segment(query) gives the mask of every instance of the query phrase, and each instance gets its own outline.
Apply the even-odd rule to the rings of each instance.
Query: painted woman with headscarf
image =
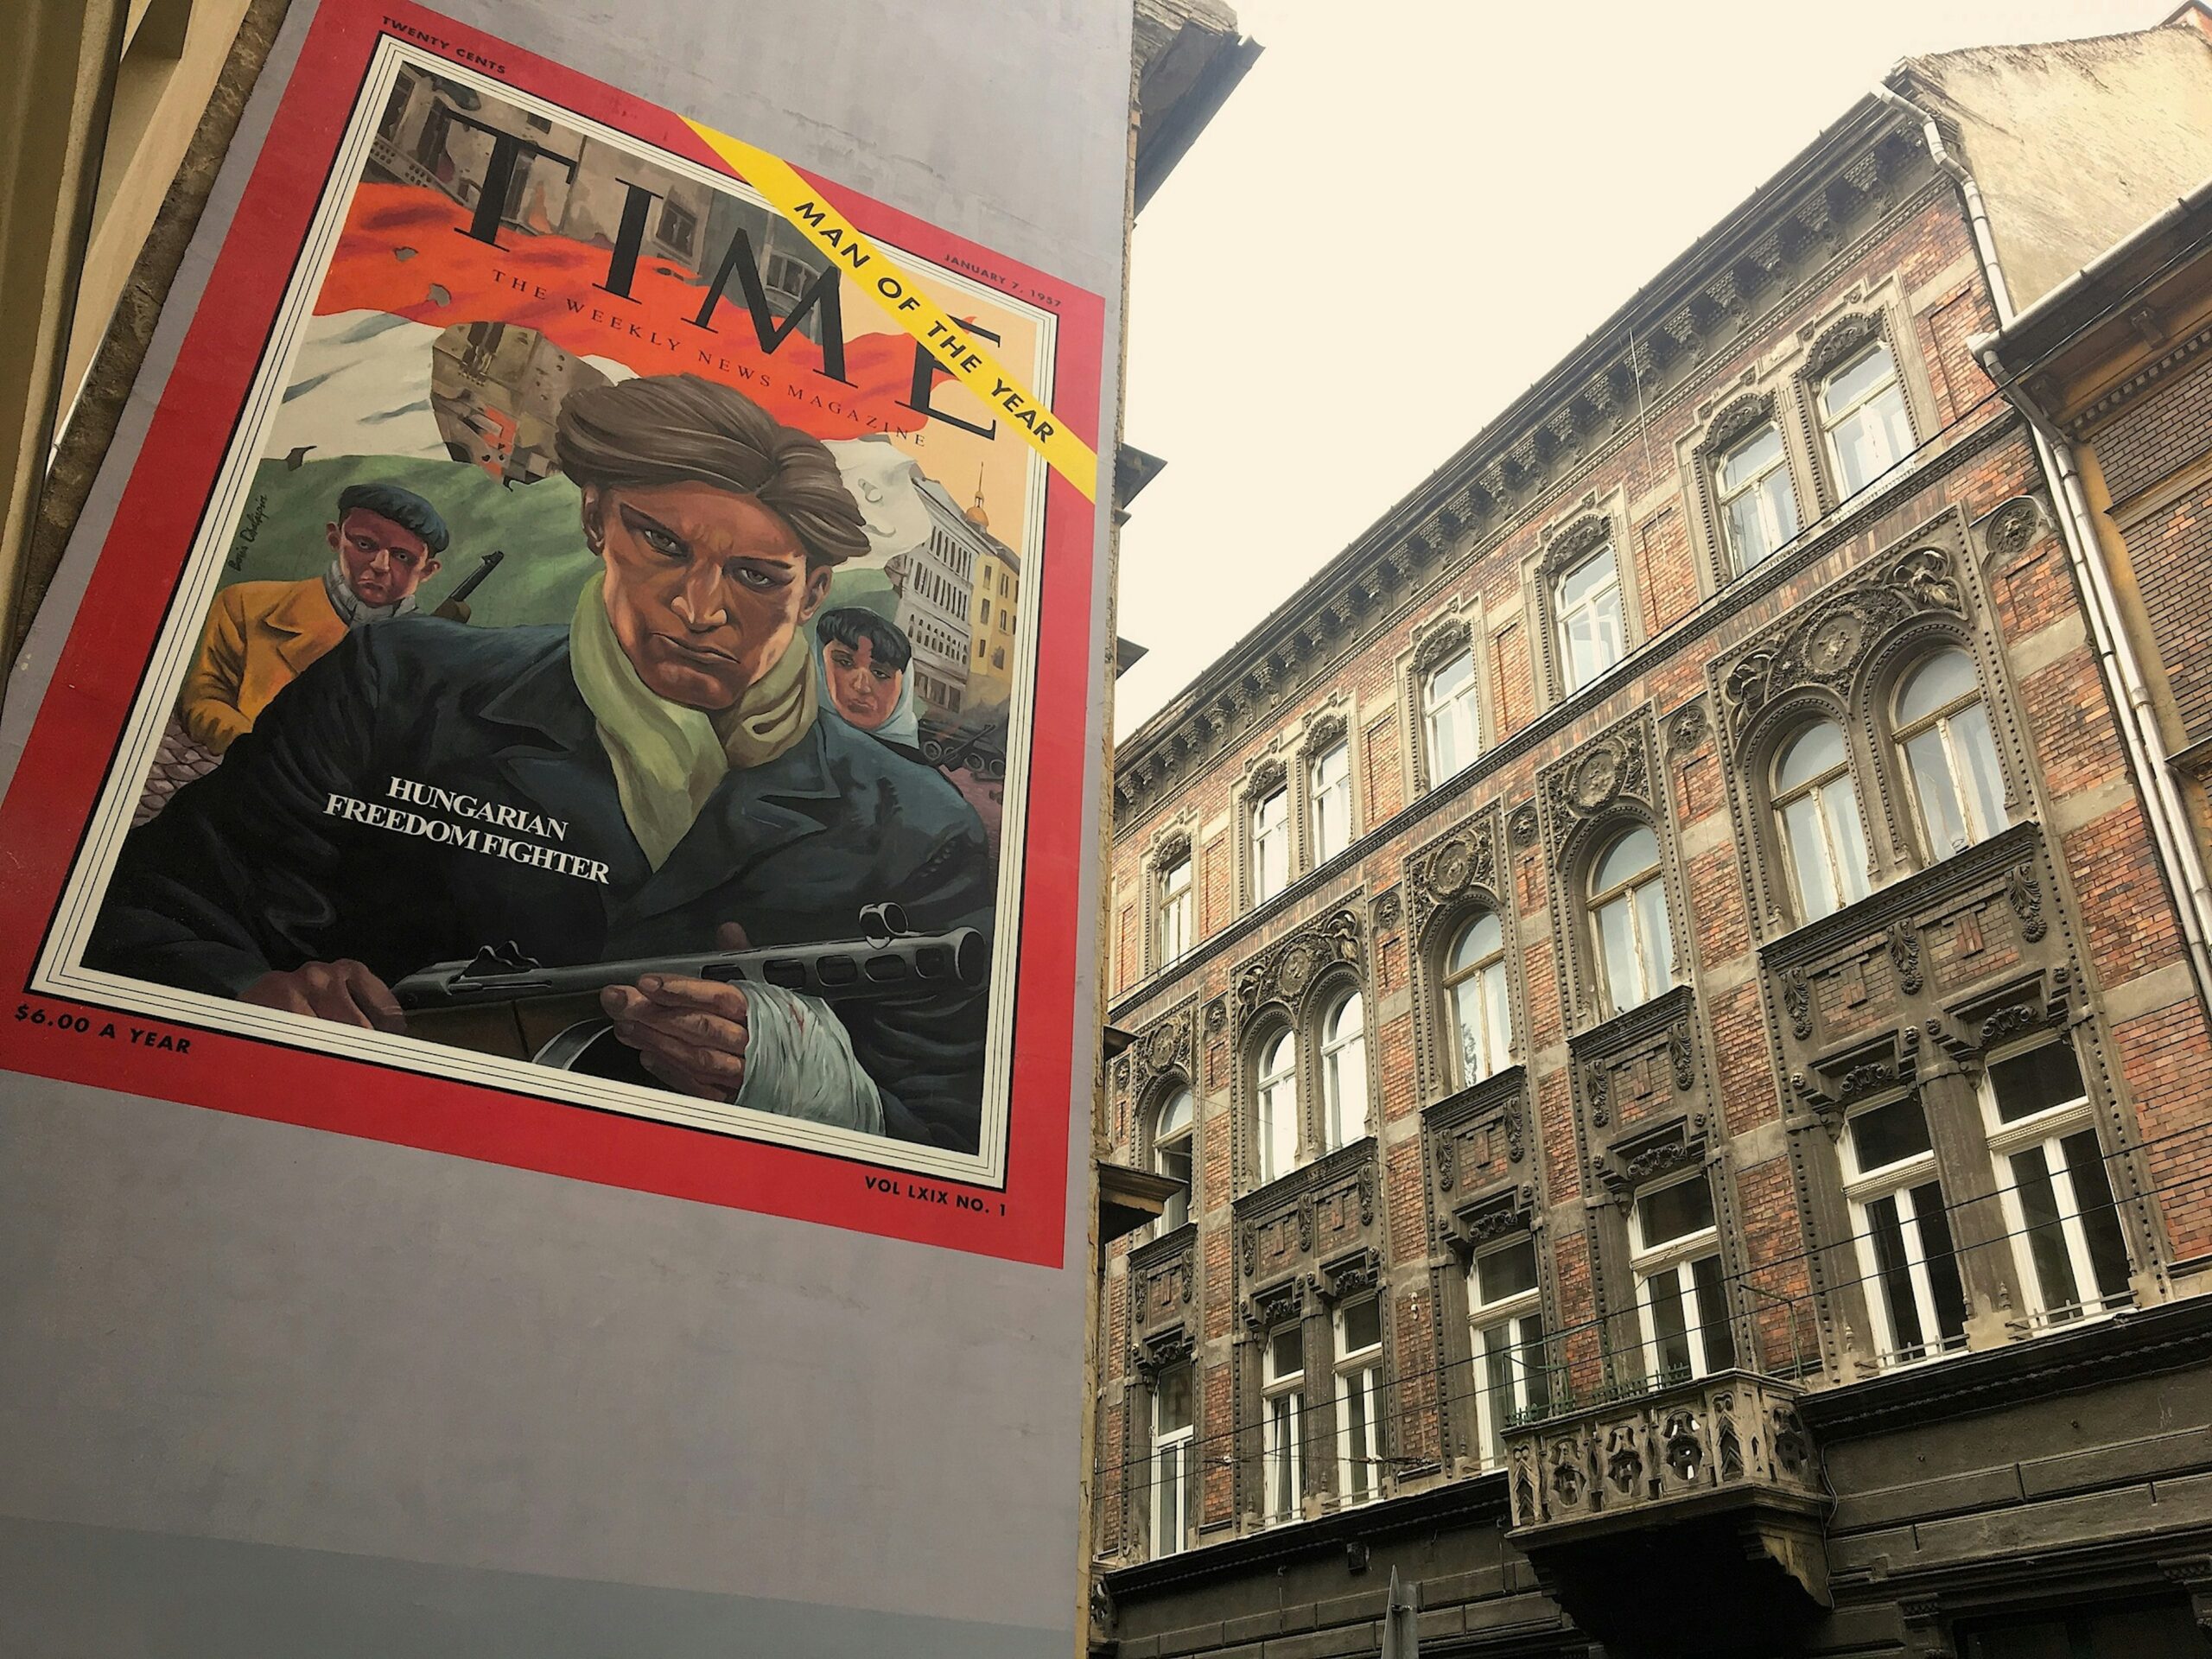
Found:
[[[943,775],[822,709],[821,684],[801,632],[820,607],[836,565],[868,550],[862,519],[825,447],[723,385],[677,374],[579,390],[563,404],[556,434],[561,467],[582,492],[582,536],[600,563],[568,626],[486,630],[416,615],[354,632],[277,696],[220,767],[127,840],[87,957],[99,969],[360,1027],[404,1029],[391,982],[506,940],[547,966],[851,938],[864,906],[896,900],[918,931],[992,927],[994,875],[977,818]],[[986,998],[982,988],[918,1001],[827,1003],[782,988],[650,975],[604,993],[603,1009],[652,1077],[678,1093],[975,1152],[979,1134]],[[419,833],[397,804],[442,797],[509,816],[467,842]]]
[[[905,632],[873,608],[854,606],[823,612],[814,622],[824,689],[831,706],[849,723],[918,759],[920,741],[911,669],[912,647]]]

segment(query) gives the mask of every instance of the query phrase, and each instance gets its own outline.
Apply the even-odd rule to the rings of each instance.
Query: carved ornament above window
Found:
[[[1362,933],[1357,913],[1344,907],[1310,923],[1238,970],[1235,982],[1239,1021],[1245,1023],[1272,1004],[1294,1011],[1300,999],[1320,976],[1341,963],[1358,967],[1363,957]]]

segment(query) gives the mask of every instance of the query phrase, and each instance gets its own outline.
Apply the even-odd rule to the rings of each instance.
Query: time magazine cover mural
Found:
[[[378,35],[189,546],[168,549],[175,584],[29,988],[348,1062],[397,1096],[421,1077],[497,1091],[717,1137],[835,1154],[792,1167],[871,1194],[918,1184],[859,1179],[850,1165],[947,1177],[996,1191],[961,1207],[1003,1214],[1015,1087],[1016,970],[1025,930],[1071,931],[1073,917],[1024,914],[1038,692],[1042,573],[1053,556],[1088,566],[1092,510],[805,235],[697,144],[665,140],[678,124],[594,119],[573,76],[536,95],[518,54],[436,50],[466,35],[423,15],[423,28]],[[1067,298],[1038,277],[883,213],[868,229],[904,275],[1052,406]],[[1036,1096],[1065,1147],[1065,1056],[1058,1085]]]

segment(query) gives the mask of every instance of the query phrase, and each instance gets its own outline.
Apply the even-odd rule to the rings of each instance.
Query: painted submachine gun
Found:
[[[409,1033],[429,1040],[594,1075],[643,1077],[598,1007],[600,992],[652,975],[773,986],[831,1002],[925,1000],[979,988],[988,975],[989,949],[983,934],[970,926],[929,935],[912,932],[901,906],[887,901],[861,908],[860,937],[840,941],[613,960],[572,965],[541,965],[512,945],[481,947],[473,958],[434,963],[399,980],[391,989],[407,1015]]]

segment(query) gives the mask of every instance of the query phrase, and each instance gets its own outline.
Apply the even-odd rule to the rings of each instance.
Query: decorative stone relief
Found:
[[[1710,730],[1704,699],[1692,701],[1669,716],[1666,724],[1668,753],[1671,759],[1679,759],[1694,752],[1704,745]]]
[[[1414,931],[1418,935],[1435,910],[1469,895],[1495,906],[1500,887],[1497,855],[1498,829],[1495,807],[1486,809],[1412,854],[1404,866],[1403,885],[1409,896]]]
[[[1347,907],[1330,913],[1304,926],[1239,970],[1234,984],[1240,1020],[1248,1022],[1254,1014],[1272,1003],[1292,1007],[1321,974],[1337,963],[1361,964],[1364,952],[1357,915]]]

